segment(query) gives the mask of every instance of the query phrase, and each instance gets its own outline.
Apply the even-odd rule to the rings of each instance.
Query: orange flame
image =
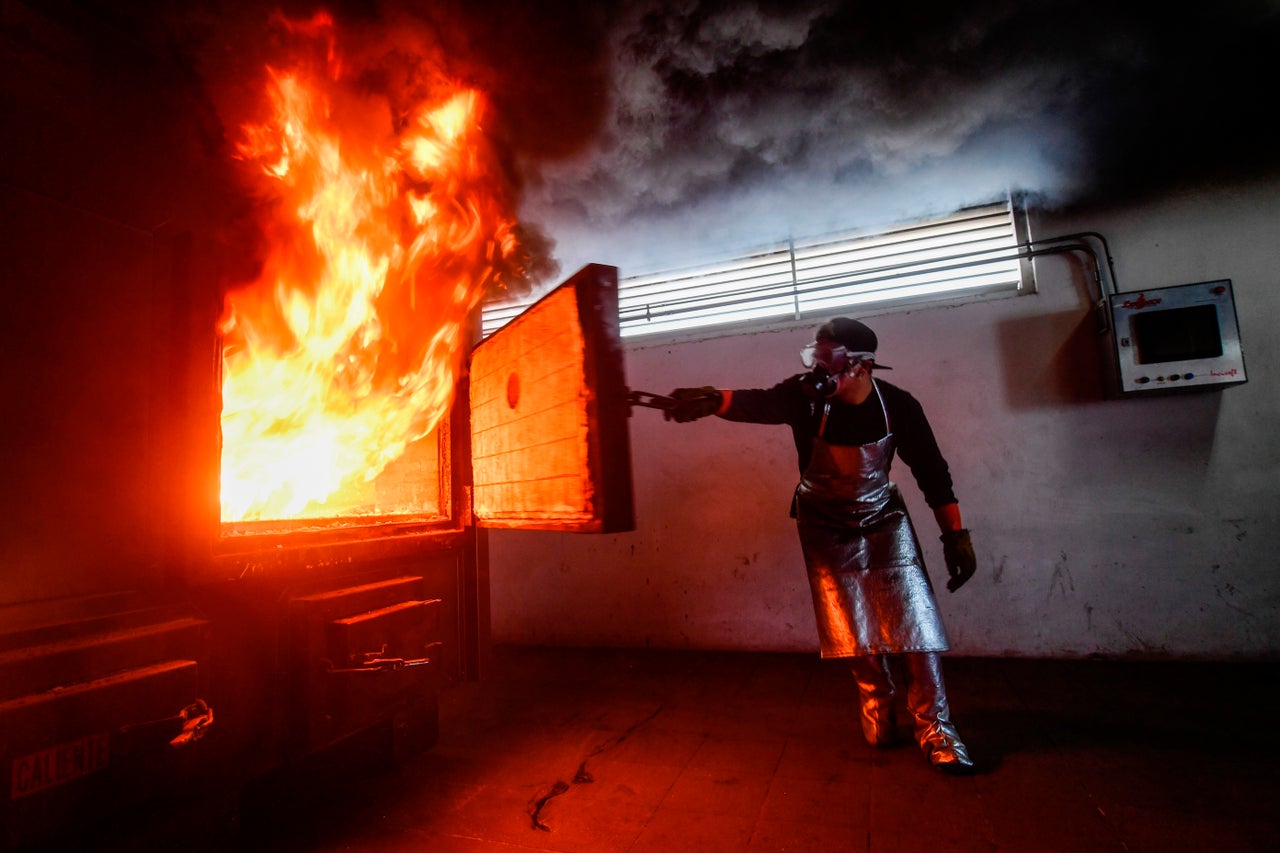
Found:
[[[500,169],[481,128],[487,103],[478,91],[445,82],[437,72],[413,91],[426,93],[398,107],[347,82],[331,17],[324,14],[288,28],[322,56],[310,71],[302,57],[291,68],[267,67],[268,120],[243,126],[239,154],[271,194],[273,216],[267,226],[268,256],[256,283],[228,295],[223,323],[222,516],[224,521],[329,515],[325,504],[344,490],[372,480],[412,442],[428,434],[448,412],[469,339],[470,318],[484,292],[518,248]]]

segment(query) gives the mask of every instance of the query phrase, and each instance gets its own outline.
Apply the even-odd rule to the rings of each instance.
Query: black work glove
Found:
[[[709,385],[698,388],[676,388],[669,396],[676,402],[672,408],[664,410],[664,419],[681,423],[693,421],[717,413],[722,401],[722,393]]]
[[[968,529],[945,532],[940,538],[944,548],[944,556],[950,578],[947,584],[948,591],[954,592],[972,577],[976,570],[976,558]]]

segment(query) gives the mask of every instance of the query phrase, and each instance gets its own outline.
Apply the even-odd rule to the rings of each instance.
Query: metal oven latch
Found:
[[[380,651],[362,653],[359,665],[347,667],[335,667],[331,661],[326,659],[322,661],[326,672],[332,674],[363,674],[389,672],[414,667],[429,665],[434,661],[431,655],[413,659],[386,656],[386,645]],[[425,648],[428,653],[433,652],[443,644],[437,642],[428,644]]]

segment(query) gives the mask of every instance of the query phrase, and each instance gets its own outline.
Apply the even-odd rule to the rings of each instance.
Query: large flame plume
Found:
[[[223,346],[221,503],[223,521],[330,515],[325,502],[374,478],[412,442],[428,434],[448,412],[470,335],[470,317],[487,288],[511,273],[520,250],[510,197],[494,150],[485,135],[486,100],[480,92],[451,81],[422,57],[400,58],[394,90],[344,64],[340,33],[328,13],[303,21],[278,20],[285,41],[295,46],[289,61],[266,67],[264,91],[265,116],[243,126],[237,151],[269,201],[268,253],[257,281],[228,295],[222,324]]]

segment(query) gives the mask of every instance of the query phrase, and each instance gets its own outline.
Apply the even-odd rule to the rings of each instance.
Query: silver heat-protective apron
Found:
[[[795,492],[797,525],[810,582],[823,658],[891,653],[947,651],[949,646],[916,535],[899,489],[888,478],[893,452],[893,432],[886,413],[887,436],[876,442],[859,446],[833,445],[823,439],[827,413],[812,444],[812,457]],[[884,411],[878,386],[872,385]]]

